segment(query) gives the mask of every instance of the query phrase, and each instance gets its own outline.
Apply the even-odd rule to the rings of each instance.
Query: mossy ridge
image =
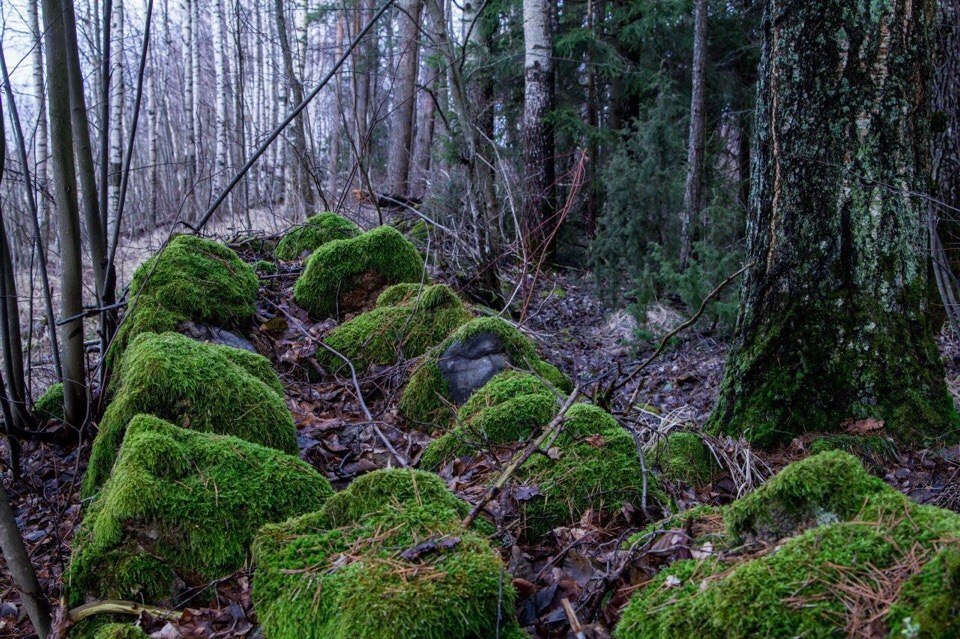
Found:
[[[221,577],[243,566],[253,537],[258,527],[321,508],[333,492],[328,480],[296,457],[233,437],[186,430],[150,415],[138,415],[131,420],[113,472],[86,513],[74,543],[74,551],[67,577],[70,605],[79,605],[86,594],[101,599],[130,599],[157,602],[170,596],[173,581],[176,576],[195,586]]]
[[[544,426],[551,421],[559,407],[559,398],[558,392],[536,376],[520,371],[508,370],[497,374],[471,396],[458,412],[455,429],[436,439],[425,449],[420,461],[420,467],[432,471],[438,470],[447,462],[459,456],[473,453],[485,445],[503,445],[522,441],[528,437],[539,427]]]
[[[767,554],[746,559],[680,561],[666,569],[632,598],[614,634],[619,639],[661,639],[690,635],[706,639],[798,636],[845,637],[846,617],[844,585],[869,584],[878,571],[893,578],[903,578],[918,561],[928,565],[904,585],[900,600],[885,617],[894,637],[904,618],[924,618],[924,611],[932,611],[918,636],[947,637],[955,617],[947,617],[940,612],[956,605],[956,599],[934,600],[934,585],[950,579],[950,569],[939,568],[938,560],[949,566],[951,554],[941,548],[960,548],[960,518],[955,513],[927,506],[918,506],[878,479],[875,483],[852,456],[834,451],[792,464],[755,494],[772,484],[773,488],[756,500],[745,498],[725,508],[683,513],[677,518],[714,517],[719,509],[724,513],[728,529],[735,531],[763,506],[783,512],[830,512],[818,525],[769,547]],[[724,538],[714,535],[711,539],[720,551],[740,544],[739,533]],[[817,469],[821,472],[821,487],[807,494],[799,489],[805,481],[814,481]],[[852,484],[846,494],[835,497],[828,494],[845,483]],[[783,528],[779,534],[789,537],[797,532]],[[832,473],[839,473],[839,479],[827,478]]]
[[[670,434],[655,446],[651,455],[651,462],[659,467],[665,478],[675,481],[680,481],[695,487],[701,487],[711,482],[719,469],[717,462],[710,450],[701,438],[694,433],[686,432],[676,432]]]
[[[137,337],[124,354],[118,388],[99,425],[99,432],[94,442],[82,492],[85,497],[91,497],[108,477],[130,420],[139,413],[151,414],[189,429],[236,436],[242,439],[293,454],[297,453],[296,432],[292,417],[284,402],[280,384],[265,358],[228,347],[199,343],[177,333],[146,333]]]
[[[62,421],[64,414],[64,392],[62,383],[58,382],[53,384],[48,388],[44,392],[36,401],[34,407],[34,411],[38,419],[43,420],[55,420]]]
[[[136,269],[130,287],[131,303],[107,354],[107,364],[114,367],[132,340],[141,333],[175,331],[182,322],[189,321],[226,328],[237,328],[247,326],[254,316],[259,280],[253,269],[241,260],[233,250],[217,242],[190,235],[177,235],[158,253],[147,260]]]
[[[364,274],[371,273],[388,285],[407,282],[421,282],[425,276],[424,261],[414,246],[392,227],[383,226],[349,239],[333,240],[319,247],[308,259],[305,270],[297,280],[294,289],[294,297],[297,303],[316,318],[334,317],[339,311],[340,299],[354,288]]]
[[[898,452],[898,446],[892,438],[881,436],[864,436],[842,433],[820,436],[812,442],[809,447],[810,453],[814,455],[832,450],[841,450],[854,455],[866,464],[878,467],[897,458]]]
[[[500,558],[482,536],[459,525],[468,506],[453,495],[438,477],[421,471],[381,469],[356,480],[319,511],[280,524],[265,526],[257,536],[253,549],[257,568],[253,581],[253,601],[265,636],[269,639],[384,639],[401,634],[418,639],[468,639],[495,636],[498,617],[505,620],[499,636],[523,637],[512,616],[515,596]],[[415,559],[405,559],[400,554],[430,540],[438,541],[437,547]]]
[[[940,552],[902,587],[897,603],[891,608],[888,617],[891,637],[904,637],[911,636],[917,639],[953,639],[960,636],[960,544],[955,543]]]
[[[290,230],[278,243],[275,250],[276,259],[287,261],[295,260],[308,251],[312,252],[329,241],[354,238],[361,233],[360,227],[350,220],[334,213],[328,211],[322,212],[307,219],[305,223]]]
[[[441,342],[460,326],[473,317],[453,291],[444,285],[399,284],[389,288],[378,298],[377,307],[336,327],[325,340],[328,345],[348,358],[359,372],[374,364],[388,365],[396,362],[401,355],[408,358],[418,357],[435,345]],[[345,366],[340,358],[323,349],[318,349],[317,360],[335,374]]]
[[[72,627],[66,635],[71,639],[150,639],[148,635],[139,627],[130,623],[106,621],[99,617],[84,619]]]
[[[532,373],[563,392],[569,392],[572,388],[569,380],[559,369],[541,359],[537,353],[534,343],[508,322],[498,317],[481,317],[466,323],[440,344],[429,351],[424,359],[414,372],[398,404],[401,415],[412,422],[448,428],[456,415],[450,409],[448,393],[449,389],[438,366],[438,360],[449,347],[456,342],[464,342],[479,334],[490,333],[498,336],[511,363],[515,368]]]

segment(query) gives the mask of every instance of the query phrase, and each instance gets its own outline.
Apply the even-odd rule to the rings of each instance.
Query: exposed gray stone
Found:
[[[506,369],[510,364],[499,337],[492,333],[480,333],[463,342],[454,342],[438,360],[438,366],[448,386],[451,400],[457,405],[461,405],[477,390],[498,373]]]
[[[177,330],[184,335],[198,341],[223,345],[256,353],[258,352],[253,344],[245,338],[236,334],[221,328],[187,321],[182,323]]]

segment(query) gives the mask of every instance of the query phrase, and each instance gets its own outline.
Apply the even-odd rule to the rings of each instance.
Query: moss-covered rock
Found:
[[[242,439],[290,453],[296,453],[296,431],[291,415],[284,402],[281,384],[266,359],[258,355],[229,347],[200,343],[176,333],[146,333],[137,337],[124,354],[114,399],[108,407],[99,425],[99,433],[94,442],[83,486],[83,496],[92,496],[109,475],[129,422],[137,413],[151,414],[189,429],[236,436]]]
[[[536,429],[549,423],[557,412],[559,401],[558,392],[536,376],[520,371],[509,370],[498,374],[473,395],[458,411],[456,425],[451,431],[434,440],[425,450],[420,461],[420,467],[432,471],[438,470],[447,462],[459,456],[474,452],[486,446],[496,446],[518,442],[528,438]]]
[[[633,596],[614,634],[619,639],[662,639],[687,636],[708,639],[746,639],[750,637],[804,637],[889,636],[939,637],[955,636],[957,598],[945,589],[957,573],[951,573],[952,552],[960,548],[960,515],[928,506],[918,506],[880,480],[874,481],[852,456],[832,451],[791,465],[757,492],[755,499],[745,498],[724,509],[728,528],[737,531],[749,521],[787,521],[779,516],[757,518],[754,513],[765,506],[776,512],[788,512],[798,528],[767,527],[770,538],[778,540],[746,554],[724,552],[722,559],[686,560],[672,564]],[[735,534],[723,543],[714,538],[714,551],[730,550],[743,539]],[[808,513],[820,514],[819,521],[807,522]],[[810,491],[801,490],[804,483],[816,484]],[[900,599],[888,609],[892,597]]]
[[[523,637],[513,619],[514,593],[501,561],[484,537],[459,525],[468,507],[451,493],[437,476],[418,471],[386,470],[366,474],[329,500],[321,511],[261,529],[254,544],[256,570],[253,581],[253,601],[266,639],[386,639],[400,635],[416,639],[469,639],[496,637],[499,619],[501,637]]]
[[[504,356],[514,368],[529,372],[541,378],[561,391],[568,391],[572,388],[566,376],[555,367],[540,358],[532,341],[507,322],[497,317],[486,317],[473,320],[462,326],[439,345],[429,351],[424,360],[416,369],[399,402],[400,413],[409,421],[423,425],[447,427],[453,422],[456,412],[451,406],[450,389],[438,362],[451,347],[465,343],[479,335],[490,335],[499,340]]]
[[[392,227],[382,226],[353,238],[331,241],[318,248],[309,258],[304,271],[295,284],[294,295],[298,304],[316,318],[336,317],[343,313],[369,308],[385,286],[407,282],[421,282],[425,276],[423,259],[411,243]]]
[[[253,318],[259,281],[252,268],[238,257],[234,251],[220,243],[190,235],[179,235],[173,237],[163,250],[144,262],[135,272],[130,288],[130,305],[108,352],[107,362],[111,367],[118,361],[133,338],[142,333],[176,331],[179,325],[187,321],[224,328],[238,328],[247,325]]]
[[[658,466],[666,478],[675,481],[681,481],[693,486],[698,487],[708,484],[713,478],[718,469],[718,464],[712,453],[700,437],[693,433],[677,432],[669,435],[656,445],[651,456],[651,462]]]
[[[67,635],[71,639],[149,639],[148,635],[139,627],[130,623],[125,623],[106,620],[102,616],[85,619],[71,627]]]
[[[843,433],[825,435],[814,440],[809,447],[811,454],[817,454],[833,450],[841,450],[853,454],[865,463],[878,465],[895,459],[898,453],[898,446],[892,438],[880,436],[861,436]]]
[[[277,259],[288,261],[297,259],[307,252],[312,252],[321,246],[333,240],[348,239],[355,237],[361,233],[361,229],[353,222],[348,219],[331,212],[323,212],[307,219],[305,223],[289,231],[278,243],[275,252]]]
[[[445,285],[422,286],[408,283],[391,286],[378,298],[377,307],[342,324],[333,330],[325,340],[328,345],[350,359],[355,367],[361,371],[373,364],[388,365],[397,362],[400,357],[419,357],[431,347],[441,342],[457,328],[470,320],[472,316],[454,292]],[[333,372],[341,370],[344,365],[341,359],[321,348],[317,353],[317,360]]]
[[[334,492],[325,478],[296,457],[236,438],[186,430],[149,415],[139,415],[130,420],[113,472],[87,511],[74,542],[74,551],[66,581],[72,606],[87,596],[99,599],[130,599],[154,602],[170,597],[172,585],[177,578],[192,586],[201,585],[237,570],[244,564],[254,534],[260,526],[319,509]]]
[[[50,386],[37,400],[34,408],[37,418],[41,420],[62,420],[64,415],[64,395],[63,384],[58,382]]]

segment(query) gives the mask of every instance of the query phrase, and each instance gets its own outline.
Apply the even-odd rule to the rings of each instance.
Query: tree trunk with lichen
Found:
[[[847,421],[873,418],[885,424],[882,433],[912,445],[958,436],[958,420],[945,386],[944,371],[927,317],[926,204],[914,194],[927,191],[929,173],[928,87],[932,68],[935,0],[884,0],[857,4],[844,0],[770,1],[764,19],[747,250],[753,264],[744,283],[741,314],[719,401],[709,425],[713,430],[744,436],[755,444],[768,446],[787,441],[804,432],[841,430]]]

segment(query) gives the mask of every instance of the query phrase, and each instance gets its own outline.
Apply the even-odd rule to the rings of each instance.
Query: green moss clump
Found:
[[[856,456],[863,462],[876,465],[895,459],[898,453],[898,448],[895,441],[891,438],[878,436],[861,436],[846,434],[834,434],[820,437],[813,441],[810,446],[810,453],[817,454],[833,450],[840,450],[848,452]]]
[[[157,601],[167,597],[176,576],[190,585],[202,585],[242,567],[254,534],[260,526],[319,509],[334,492],[326,478],[294,456],[236,438],[186,430],[150,415],[138,415],[130,421],[113,472],[87,511],[76,538],[67,580],[72,605],[78,605],[86,594],[99,599],[127,599]]]
[[[248,352],[223,346],[203,344],[176,333],[146,333],[137,337],[124,354],[115,396],[99,424],[99,433],[94,442],[83,486],[84,497],[92,496],[109,475],[129,421],[139,413],[151,414],[189,429],[230,435],[289,453],[297,453],[296,431],[291,415],[284,402],[281,384],[265,358]]]
[[[64,397],[63,384],[58,382],[52,385],[39,397],[35,403],[34,410],[38,419],[43,420],[63,420],[64,412]]]
[[[420,356],[431,347],[442,341],[457,328],[470,320],[472,316],[454,292],[444,285],[399,284],[389,288],[378,298],[377,307],[338,326],[326,338],[327,345],[349,358],[357,370],[363,371],[373,364],[388,365],[396,362],[402,356],[410,358]],[[317,353],[317,360],[334,373],[345,367],[341,359],[321,348]]]
[[[754,537],[765,539],[777,539],[802,529],[830,521],[847,520],[861,511],[867,499],[879,495],[886,495],[894,499],[901,497],[880,479],[869,475],[855,457],[842,451],[829,451],[789,465],[775,477],[750,494],[731,504],[727,509],[725,517],[730,534],[735,538]]]
[[[693,433],[679,432],[673,433],[657,444],[651,455],[651,461],[659,467],[665,477],[674,481],[681,481],[696,487],[704,486],[712,481],[718,469],[718,465],[712,453],[700,437]]]
[[[421,469],[436,471],[453,458],[473,452],[487,445],[497,446],[521,441],[529,437],[536,429],[549,423],[557,412],[559,402],[557,392],[534,375],[520,371],[507,370],[496,375],[468,399],[458,412],[456,427],[433,442],[426,448],[420,462]]]
[[[67,635],[71,639],[147,639],[150,637],[139,627],[129,623],[115,622],[106,620],[101,616],[85,619],[71,627]],[[114,618],[120,615],[113,615]]]
[[[249,324],[255,314],[255,303],[260,281],[251,267],[240,259],[234,251],[220,243],[190,235],[179,235],[173,237],[163,250],[147,260],[136,270],[130,288],[131,303],[107,354],[107,364],[114,367],[134,337],[142,333],[176,331],[181,323],[187,321],[227,328],[238,328]]]
[[[499,338],[512,365],[516,368],[530,372],[564,392],[571,390],[570,382],[562,372],[539,357],[533,342],[522,334],[512,325],[498,317],[482,317],[466,323],[435,348],[431,349],[413,374],[399,402],[400,413],[411,422],[448,427],[455,418],[454,411],[450,409],[449,390],[438,365],[438,361],[445,351],[457,342],[464,342],[479,334],[491,333]]]
[[[892,636],[941,637],[956,636],[956,589],[949,591],[951,580],[957,578],[950,549],[960,548],[960,516],[949,511],[914,504],[885,484],[866,481],[866,471],[852,472],[856,459],[841,453],[825,453],[812,465],[797,461],[769,483],[786,478],[775,491],[782,498],[823,503],[823,494],[800,495],[793,486],[803,478],[811,482],[813,469],[840,474],[839,481],[827,480],[835,490],[846,480],[857,485],[830,505],[840,515],[797,535],[767,546],[761,555],[728,553],[723,560],[681,561],[670,566],[632,597],[615,632],[616,639],[663,639],[686,636],[707,639],[746,639],[752,637],[847,637],[854,623],[869,623],[871,634],[883,623]],[[870,585],[906,579],[898,600],[885,615],[882,607],[875,618],[851,614],[851,610],[870,610],[878,603]],[[715,550],[728,550],[740,541],[732,537]],[[738,509],[739,501],[727,508],[727,517]],[[774,499],[766,499],[766,506],[777,507]],[[908,617],[913,634],[905,633]],[[790,470],[800,464],[803,473]],[[785,537],[796,532],[783,530]],[[862,496],[858,508],[852,506]]]
[[[593,405],[579,403],[568,410],[564,429],[554,441],[545,443],[544,454],[535,454],[517,470],[516,477],[519,482],[537,487],[539,494],[520,504],[527,534],[533,536],[541,535],[556,527],[576,522],[589,509],[608,515],[615,514],[626,502],[639,506],[642,500],[644,474],[634,439],[610,414]],[[652,474],[647,474],[647,494],[652,503],[666,503],[666,497]]]
[[[275,252],[277,259],[287,261],[299,259],[305,252],[312,252],[321,246],[331,241],[353,238],[360,234],[361,230],[353,221],[331,212],[323,212],[307,219],[304,224],[294,228],[285,235],[278,243]]]
[[[271,261],[260,259],[253,263],[253,270],[259,275],[266,275],[275,274],[279,271],[276,263]]]
[[[295,284],[294,295],[297,303],[315,317],[336,317],[347,301],[353,301],[348,306],[364,306],[357,300],[348,300],[348,296],[356,295],[358,287],[366,289],[377,289],[383,286],[406,282],[421,282],[425,276],[423,259],[411,243],[392,227],[383,226],[350,239],[333,240],[319,247],[309,258],[304,271]],[[371,290],[361,290],[359,296],[362,301],[366,300]]]
[[[253,602],[265,636],[269,639],[387,639],[401,635],[417,639],[471,639],[497,636],[498,619],[501,623],[500,637],[523,637],[512,616],[515,596],[503,564],[484,537],[460,525],[468,506],[449,492],[439,477],[419,471],[382,469],[360,478],[329,500],[320,511],[276,525],[265,526],[257,536],[254,546],[256,569],[253,581]]]

